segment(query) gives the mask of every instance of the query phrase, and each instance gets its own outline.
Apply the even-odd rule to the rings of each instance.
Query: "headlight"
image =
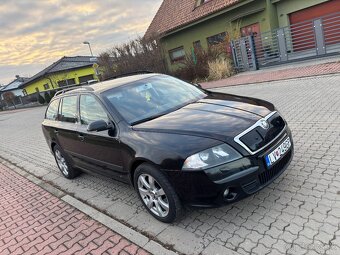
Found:
[[[208,168],[227,163],[241,158],[242,156],[234,149],[230,146],[226,144],[222,144],[222,145],[217,146],[203,151],[198,153],[191,156],[186,159],[182,168],[184,170],[199,170]]]

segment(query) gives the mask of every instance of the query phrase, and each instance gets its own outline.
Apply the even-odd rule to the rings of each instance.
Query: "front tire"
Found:
[[[166,223],[170,223],[174,221],[180,215],[181,209],[181,204],[179,199],[176,193],[168,180],[165,175],[152,165],[144,163],[138,166],[134,174],[134,185],[139,197],[143,204],[150,214],[158,220]]]
[[[55,159],[58,167],[61,172],[65,178],[70,179],[72,179],[79,175],[79,171],[73,168],[71,164],[69,162],[61,148],[57,145],[55,145],[53,149]]]

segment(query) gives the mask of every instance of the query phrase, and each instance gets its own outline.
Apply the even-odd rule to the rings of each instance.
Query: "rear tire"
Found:
[[[53,149],[55,159],[58,167],[61,172],[65,178],[69,179],[73,179],[74,178],[80,174],[80,171],[76,169],[73,168],[62,149],[57,145],[55,145]]]
[[[135,188],[139,197],[143,204],[150,214],[158,220],[166,223],[170,223],[176,220],[180,215],[182,210],[181,203],[175,191],[170,183],[164,174],[159,170],[153,166],[147,163],[144,163],[138,166],[134,174],[134,182]]]

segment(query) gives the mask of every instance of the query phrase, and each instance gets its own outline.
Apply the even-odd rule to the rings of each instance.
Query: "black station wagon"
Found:
[[[164,222],[173,222],[181,211],[181,204],[203,207],[211,207],[234,202],[261,189],[270,183],[286,169],[293,157],[293,141],[287,123],[271,103],[258,99],[208,91],[170,76],[158,74],[138,74],[58,93],[51,101],[42,124],[43,132],[62,174],[69,179],[76,177],[81,171],[103,174],[131,184],[137,192],[140,199],[148,211],[157,219]]]

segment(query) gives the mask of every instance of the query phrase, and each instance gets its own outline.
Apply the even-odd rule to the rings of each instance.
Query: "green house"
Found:
[[[146,32],[145,37],[149,37],[156,35],[161,37],[161,42],[164,47],[168,66],[172,71],[178,67],[186,52],[190,52],[193,48],[198,47],[206,48],[210,46],[224,42],[230,28],[238,27],[240,36],[244,36],[269,31],[277,28],[295,24],[305,20],[316,18],[333,13],[340,12],[340,5],[339,0],[261,0],[164,0],[157,13]]]

